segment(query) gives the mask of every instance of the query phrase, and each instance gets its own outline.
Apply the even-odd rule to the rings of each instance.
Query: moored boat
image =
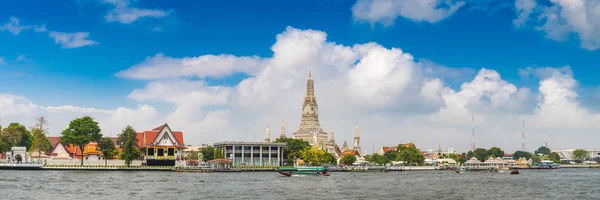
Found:
[[[509,174],[519,174],[519,168],[518,167],[514,167],[512,168],[511,169],[511,173]]]
[[[281,167],[277,169],[278,173],[282,174],[282,175],[290,177],[295,176],[328,176],[332,175],[328,172],[328,168],[324,166],[300,166],[298,167]]]

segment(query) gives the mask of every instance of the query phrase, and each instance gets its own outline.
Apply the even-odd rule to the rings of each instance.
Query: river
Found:
[[[0,170],[0,199],[144,199],[512,199],[600,199],[600,169],[559,169],[557,170],[521,170],[521,174],[513,175],[506,173],[468,173],[458,174],[452,171],[405,172],[346,173],[338,172],[329,177],[283,177],[275,172],[229,173],[123,172],[89,171],[24,171]]]

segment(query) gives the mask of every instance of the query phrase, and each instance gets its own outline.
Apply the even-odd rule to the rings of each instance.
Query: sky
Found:
[[[278,136],[280,124],[284,122],[288,138],[298,128],[308,73],[312,72],[322,128],[327,132],[333,129],[339,146],[346,140],[351,144],[355,123],[360,127],[361,146],[369,153],[384,146],[414,141],[419,149],[455,148],[459,152],[469,151],[471,144],[471,131],[474,126],[476,147],[485,148],[498,146],[510,152],[522,149],[522,131],[526,133],[527,150],[532,151],[545,144],[552,149],[579,148],[598,148],[600,82],[597,78],[600,59],[600,0],[394,0],[218,1],[66,0],[61,2],[24,0],[0,2],[0,125],[16,122],[31,126],[38,115],[46,116],[50,124],[50,135],[58,136],[73,118],[89,115],[98,121],[104,135],[116,136],[128,124],[140,132],[167,123],[172,129],[184,131],[185,144],[195,145],[226,141],[263,141],[266,128],[270,128],[272,137]]]

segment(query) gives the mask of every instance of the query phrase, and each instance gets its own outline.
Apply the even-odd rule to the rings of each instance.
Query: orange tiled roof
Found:
[[[155,141],[156,138],[160,132],[164,127],[169,125],[165,124],[148,131],[144,131],[138,132],[136,133],[137,145],[139,147],[149,144]],[[178,143],[183,146],[184,144],[183,136],[183,132],[179,131],[172,131],[173,134]],[[146,141],[145,142],[143,141],[144,137],[145,134]]]
[[[389,151],[397,151],[397,146],[393,146],[389,147],[382,147],[383,151],[383,153],[385,153]]]
[[[356,156],[360,154],[356,151],[354,150],[347,150],[345,151],[341,154],[346,155],[354,155]]]

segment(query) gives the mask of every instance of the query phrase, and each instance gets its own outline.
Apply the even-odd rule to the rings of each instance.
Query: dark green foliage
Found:
[[[274,142],[281,143],[287,143],[287,145],[283,150],[283,154],[285,158],[285,163],[288,165],[293,165],[294,163],[294,159],[296,158],[300,158],[301,156],[301,151],[305,149],[310,147],[309,143],[301,139],[283,138],[279,138]]]
[[[107,165],[107,160],[113,158],[114,154],[113,154],[116,149],[116,147],[114,143],[111,139],[110,137],[103,137],[98,145],[98,146],[103,155],[103,157],[105,161],[105,165]]]
[[[133,160],[139,159],[142,155],[142,153],[133,142],[133,139],[129,138],[125,141],[123,148],[123,149],[119,157],[125,161],[126,166],[130,166]]]
[[[513,156],[513,158],[518,160],[519,158],[523,158],[527,160],[531,158],[532,158],[532,157],[531,153],[522,151],[516,151]]]
[[[122,147],[129,137],[130,138],[131,138],[134,144],[137,144],[138,142],[138,141],[136,137],[136,132],[132,127],[128,125],[119,135],[117,141],[117,145],[118,145]]]
[[[203,157],[203,161],[206,161],[215,159],[214,156],[215,152],[215,148],[212,146],[208,146],[208,147],[201,149],[200,153],[201,152]]]
[[[548,155],[551,153],[551,150],[548,148],[544,146],[542,146],[538,148],[539,149],[535,151],[535,154],[539,154]]]
[[[351,165],[357,160],[355,156],[353,155],[344,155],[340,160],[340,164]]]
[[[98,141],[102,138],[101,130],[97,123],[94,119],[89,116],[84,117],[75,119],[70,122],[68,127],[61,134],[61,144],[66,145],[72,144],[70,145],[78,146],[82,154],[83,153],[85,145],[93,141]],[[83,165],[83,159],[81,159],[81,165]]]

